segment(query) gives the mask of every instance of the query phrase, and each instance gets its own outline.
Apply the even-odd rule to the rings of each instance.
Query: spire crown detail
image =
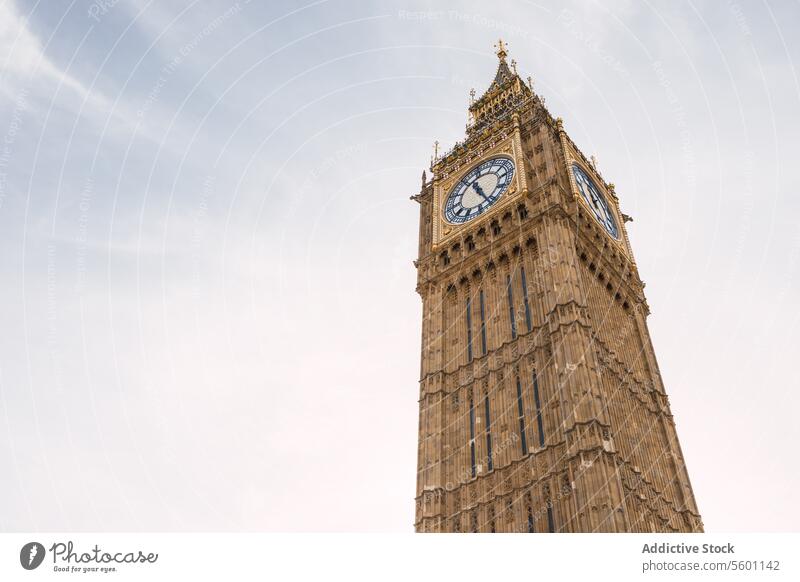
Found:
[[[497,55],[500,61],[504,62],[507,56],[506,46],[502,39],[499,39],[497,44],[495,46]]]
[[[468,134],[483,127],[492,120],[527,101],[533,94],[530,86],[525,83],[518,75],[516,61],[512,59],[510,65],[507,61],[508,53],[508,45],[501,39],[494,45],[499,61],[497,70],[493,80],[489,87],[480,97],[476,99],[472,90],[470,94],[470,103],[469,107],[470,121],[468,128]]]

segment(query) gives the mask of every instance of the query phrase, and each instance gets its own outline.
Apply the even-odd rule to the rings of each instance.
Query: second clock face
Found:
[[[509,186],[514,175],[515,168],[512,160],[506,157],[497,157],[489,159],[474,167],[461,178],[451,190],[447,197],[444,210],[445,219],[452,224],[460,224],[475,219],[497,202]]]
[[[606,201],[593,182],[581,167],[576,164],[573,167],[573,173],[581,194],[597,219],[605,228],[610,235],[616,239],[619,238],[617,226],[612,213]]]

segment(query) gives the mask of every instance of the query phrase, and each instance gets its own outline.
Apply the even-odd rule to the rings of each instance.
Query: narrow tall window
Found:
[[[481,340],[482,354],[486,356],[487,350],[486,328],[485,317],[485,308],[484,293],[481,289],[479,298],[480,300],[480,311],[481,325],[480,329],[481,335]]]
[[[526,281],[526,277],[524,267],[521,267],[521,280],[523,292],[524,303],[526,323],[528,332],[532,331],[532,320],[529,301],[528,295],[528,291]]]
[[[485,396],[485,425],[486,437],[487,457],[488,471],[493,471],[493,466],[492,439],[491,433],[490,412],[490,403],[488,393]]]
[[[521,383],[519,377],[517,377],[516,382],[519,429],[521,441],[521,450],[523,456],[528,454],[527,440],[526,437],[525,425],[524,408],[522,394]]]
[[[526,496],[527,521],[527,533],[534,533],[535,530],[534,525],[534,519],[532,507],[532,501],[529,493]]]
[[[533,372],[533,380],[534,402],[536,409],[536,418],[539,437],[539,445],[543,448],[545,441],[543,427],[543,423],[540,400],[537,374],[535,370]]]
[[[466,304],[466,314],[467,336],[467,341],[468,361],[472,361],[473,356],[472,347],[472,333],[471,310],[471,298],[468,296]]]
[[[475,412],[472,398],[471,397],[469,408],[470,437],[469,446],[470,444],[471,466],[471,475],[474,479],[477,473],[476,460],[475,437]]]
[[[552,503],[549,499],[547,502],[547,512],[548,528],[550,533],[555,533],[554,517],[553,514]]]
[[[516,327],[515,314],[513,302],[513,293],[512,286],[511,277],[509,274],[507,277],[507,291],[509,308],[512,339],[515,339],[517,335]]]

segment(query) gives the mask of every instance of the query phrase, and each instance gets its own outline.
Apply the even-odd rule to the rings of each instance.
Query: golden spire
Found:
[[[495,46],[497,55],[500,61],[505,61],[507,54],[506,50],[506,46],[502,39],[499,39],[497,44]]]

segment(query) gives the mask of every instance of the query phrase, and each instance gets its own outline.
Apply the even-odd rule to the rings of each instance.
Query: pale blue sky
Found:
[[[792,500],[800,481],[794,446],[800,437],[796,420],[800,239],[797,164],[800,129],[796,2],[457,2],[442,11],[433,2],[196,2],[142,1],[37,3],[0,0],[0,468],[0,530],[308,530],[411,531],[415,485],[420,308],[411,261],[416,254],[417,206],[411,202],[437,139],[446,147],[463,137],[469,89],[485,90],[497,66],[492,46],[502,35],[521,69],[587,155],[595,154],[606,181],[614,182],[624,211],[636,219],[628,228],[652,310],[651,330],[701,512],[709,531],[796,530],[800,509]]]

